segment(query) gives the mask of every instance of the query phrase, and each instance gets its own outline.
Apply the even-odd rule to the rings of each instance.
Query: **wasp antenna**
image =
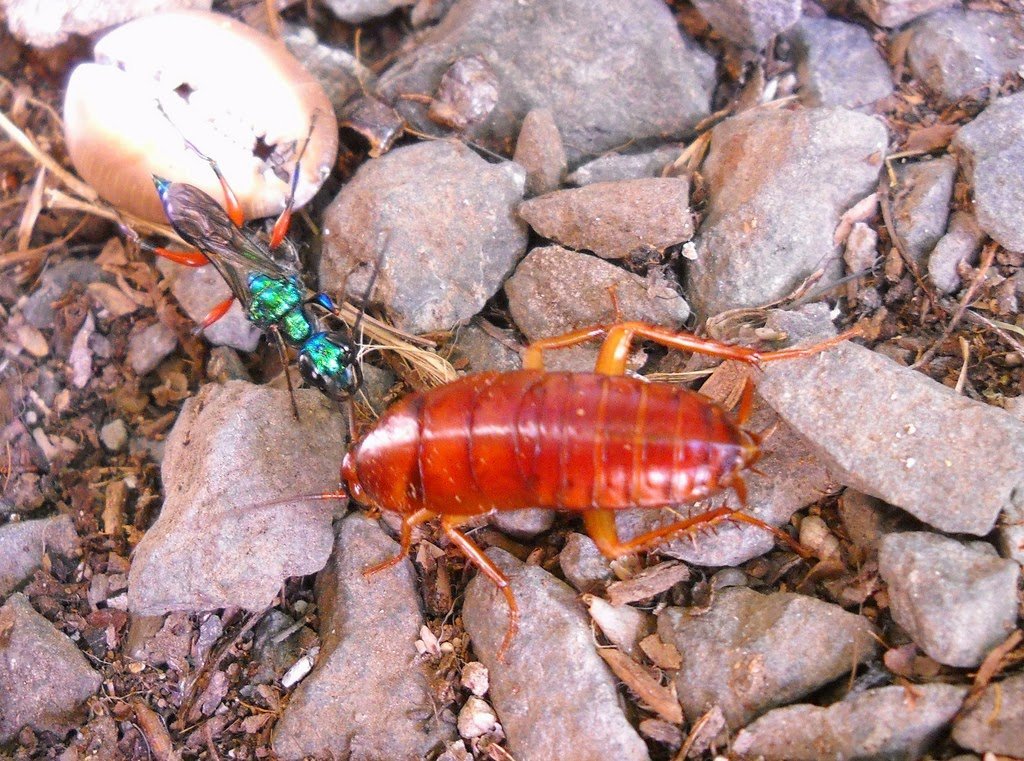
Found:
[[[371,297],[379,274],[382,268],[390,239],[390,231],[383,232],[383,241],[380,245],[380,250],[372,273],[371,274],[366,290],[363,295],[359,312],[352,328],[352,335],[354,340],[358,341],[358,336],[359,328],[364,317],[370,298]]]

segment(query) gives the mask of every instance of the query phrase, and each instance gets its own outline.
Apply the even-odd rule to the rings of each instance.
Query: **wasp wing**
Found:
[[[249,304],[247,281],[249,272],[258,272],[274,278],[287,278],[297,274],[297,269],[285,266],[273,258],[268,247],[257,238],[234,224],[220,205],[209,195],[196,187],[183,183],[170,183],[161,195],[166,214],[173,227],[183,239],[206,255],[245,307]]]

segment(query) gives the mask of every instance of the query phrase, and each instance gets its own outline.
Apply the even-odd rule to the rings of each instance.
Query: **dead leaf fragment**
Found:
[[[132,313],[137,310],[139,305],[132,299],[118,288],[110,284],[99,282],[94,282],[87,285],[87,292],[99,305],[116,317],[121,317]]]
[[[674,644],[663,642],[656,633],[648,636],[641,640],[639,644],[640,648],[654,664],[663,669],[676,669],[680,668],[682,660],[680,653]]]
[[[650,598],[667,590],[679,582],[689,579],[690,575],[689,569],[683,564],[677,561],[666,561],[645,570],[632,579],[616,582],[609,586],[607,592],[610,602],[616,606]]]
[[[637,696],[639,700],[666,721],[673,724],[681,724],[683,719],[682,709],[676,694],[674,683],[664,686],[641,665],[622,652],[612,648],[605,648],[598,651],[601,656],[620,680]]]

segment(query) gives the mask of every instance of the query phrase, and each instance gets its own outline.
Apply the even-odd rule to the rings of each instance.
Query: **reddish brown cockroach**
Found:
[[[587,328],[535,343],[525,351],[523,371],[479,373],[402,399],[347,453],[341,470],[344,489],[361,504],[403,515],[398,555],[364,572],[368,575],[394,565],[408,555],[413,527],[439,516],[444,534],[502,590],[510,609],[510,625],[498,655],[502,657],[517,630],[518,608],[506,576],[459,527],[472,518],[495,511],[539,507],[581,512],[586,531],[609,559],[650,548],[674,536],[729,520],[758,525],[792,543],[788,535],[752,517],[723,506],[623,541],[617,535],[613,510],[667,507],[697,500],[731,487],[745,506],[746,492],[742,472],[760,457],[760,436],[744,428],[752,405],[752,385],[747,386],[736,418],[698,393],[679,386],[649,382],[624,375],[631,345],[639,337],[673,348],[754,364],[811,356],[858,334],[855,329],[811,347],[762,352],[632,321],[608,327]],[[577,344],[605,335],[594,373],[545,372],[542,352]]]

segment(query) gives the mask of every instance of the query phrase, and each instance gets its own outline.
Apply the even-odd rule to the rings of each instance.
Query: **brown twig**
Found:
[[[911,365],[911,369],[916,369],[926,364],[933,358],[941,344],[950,336],[963,317],[975,294],[983,281],[987,271],[993,263],[998,244],[990,242],[982,250],[978,269],[970,285],[965,290],[958,304],[941,336],[916,362]]]

